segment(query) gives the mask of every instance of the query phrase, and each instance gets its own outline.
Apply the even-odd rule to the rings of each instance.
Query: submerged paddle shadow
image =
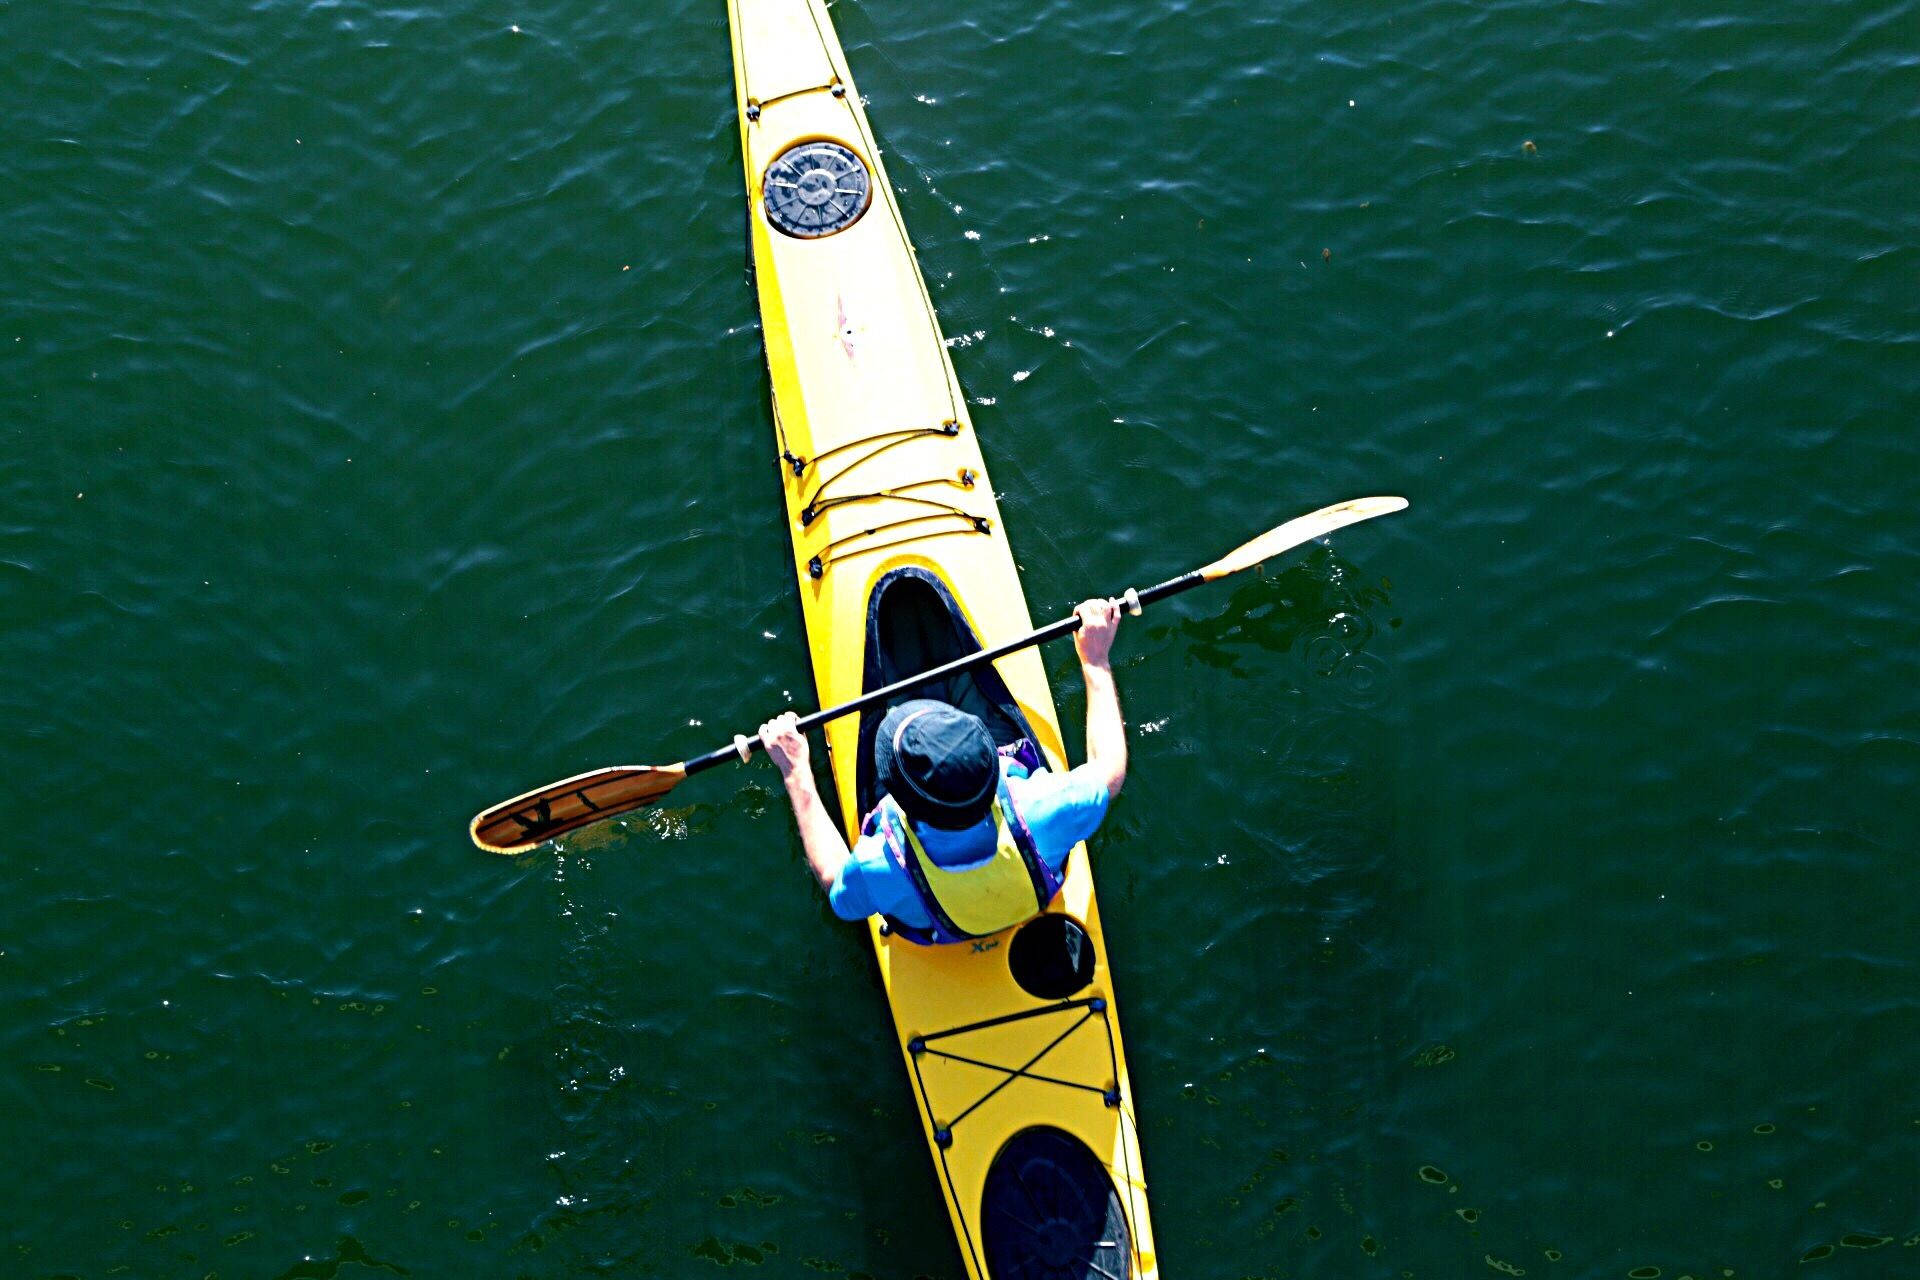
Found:
[[[1363,650],[1379,629],[1371,611],[1390,603],[1388,580],[1372,586],[1360,583],[1352,566],[1325,547],[1276,573],[1263,574],[1234,589],[1225,607],[1205,616],[1182,620],[1165,630],[1168,635],[1184,640],[1188,659],[1243,679],[1252,674],[1241,667],[1243,655],[1251,647],[1284,654],[1300,650],[1321,677],[1352,673],[1369,689],[1375,681],[1373,669]],[[1397,628],[1401,620],[1391,617],[1386,625]]]

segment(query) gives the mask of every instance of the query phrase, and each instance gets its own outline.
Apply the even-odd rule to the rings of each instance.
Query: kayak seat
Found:
[[[914,565],[893,570],[882,577],[869,596],[862,692],[879,688],[982,649],[947,585],[935,573]],[[888,700],[888,707],[917,698],[935,698],[983,719],[997,746],[1008,746],[1031,736],[1030,728],[999,674],[989,665],[952,676],[912,686]],[[874,739],[886,709],[876,709],[861,713],[856,788],[861,812],[869,812],[881,797],[873,755]]]

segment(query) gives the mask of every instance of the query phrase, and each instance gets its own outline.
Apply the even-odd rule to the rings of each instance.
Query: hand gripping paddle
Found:
[[[505,801],[477,815],[470,824],[471,837],[480,849],[502,854],[517,854],[588,825],[642,808],[662,798],[688,777],[731,760],[744,760],[763,746],[758,737],[741,737],[704,755],[676,764],[614,766],[576,775]],[[1143,590],[1129,590],[1116,600],[1132,613],[1199,585],[1236,574],[1347,525],[1403,510],[1409,505],[1403,497],[1366,497],[1330,506],[1286,522],[1245,543],[1207,565]],[[870,692],[848,702],[801,717],[796,726],[803,733],[842,716],[884,704],[898,693],[1078,631],[1078,615],[1066,617],[994,648],[976,652]]]

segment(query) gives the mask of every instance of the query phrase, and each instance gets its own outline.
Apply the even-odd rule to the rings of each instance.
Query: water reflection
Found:
[[[1349,687],[1364,697],[1379,686],[1380,663],[1363,652],[1380,627],[1373,613],[1390,603],[1390,582],[1383,579],[1377,586],[1363,583],[1354,567],[1328,548],[1318,548],[1303,560],[1248,580],[1235,588],[1224,606],[1206,616],[1182,620],[1152,635],[1168,634],[1179,640],[1188,659],[1237,677],[1248,677],[1241,664],[1249,648],[1278,653],[1304,652],[1317,676],[1342,677]],[[1386,625],[1397,628],[1400,619],[1389,618]]]

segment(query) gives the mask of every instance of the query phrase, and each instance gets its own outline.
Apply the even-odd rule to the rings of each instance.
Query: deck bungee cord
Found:
[[[956,437],[961,429],[958,421],[949,420],[936,427],[904,428],[879,432],[837,445],[810,459],[797,457],[783,447],[780,457],[800,479],[825,460],[864,446],[873,446],[829,475],[819,477],[798,513],[801,526],[809,526],[827,511],[857,504],[889,500],[934,510],[898,518],[841,536],[808,561],[810,576],[822,577],[828,565],[850,553],[833,555],[848,543],[912,525],[951,520],[959,525],[855,548],[858,553],[890,549],[919,538],[948,533],[991,533],[992,517],[977,514],[955,504],[915,494],[911,490],[939,487],[973,490],[978,473],[962,466],[954,477],[940,476],[898,484],[872,492],[826,495],[826,489],[889,450],[929,436]]]
[[[808,561],[808,573],[818,579],[839,559],[898,548],[907,543],[948,534],[991,534],[993,516],[905,491],[936,486],[973,490],[978,473],[963,467],[956,476],[935,475],[860,493],[827,496],[827,489],[890,449],[929,436],[956,436],[969,425],[961,409],[956,383],[949,377],[947,388],[948,414],[936,425],[894,427],[842,442],[809,457],[792,450],[776,403],[774,414],[780,461],[802,480],[832,457],[867,446],[873,446],[829,475],[819,475],[799,514],[804,526],[832,508],[891,499],[934,509],[879,522],[834,539]],[[839,224],[792,225],[782,220],[782,211],[804,207],[795,199],[776,203],[769,194],[765,200],[767,217],[788,234],[808,238],[835,234],[863,218],[873,204],[883,205],[886,218],[909,261],[918,260],[894,200],[874,198],[870,183],[843,189],[839,173],[830,194],[861,197],[857,206],[839,205]],[[861,111],[852,108],[848,84],[837,75],[825,82],[763,98],[747,97],[741,107],[746,129],[760,125],[769,108],[817,93],[848,105],[847,116],[866,155],[877,157],[880,150]],[[832,68],[839,61],[838,46],[818,13],[808,6],[814,41],[823,63]],[[939,335],[938,318],[923,278],[916,268],[920,311],[929,332]],[[802,183],[773,173],[787,158],[784,152],[763,177],[763,190],[801,191]],[[737,46],[742,82],[751,85],[753,76],[745,44]],[[860,158],[829,140],[815,140],[809,146],[844,154],[857,166]],[[916,525],[914,534],[884,541],[869,541],[883,534]]]
[[[1122,1100],[1118,1087],[1065,1079],[1032,1070],[1045,1058],[1089,1023],[1103,1030],[1108,1064],[1114,1078],[1120,1076],[1118,1044],[1107,1001],[1099,996],[1060,1002],[1012,1014],[947,1028],[911,1039],[907,1046],[916,1095],[936,1150],[936,1159],[950,1195],[957,1195],[947,1153],[955,1145],[960,1124],[1018,1079],[1098,1096],[1105,1107],[1118,1110]],[[1079,1010],[1081,1015],[1016,1067],[934,1047],[933,1043],[1004,1027],[1010,1023],[1054,1017]],[[921,1064],[928,1057],[946,1060],[1000,1074],[1001,1079],[955,1114],[944,1118],[935,1112]],[[1131,1207],[1130,1215],[1144,1216],[1144,1182],[1130,1164],[1129,1144],[1121,1144],[1120,1184],[1128,1188],[1130,1200],[1138,1195],[1143,1202]],[[1086,1276],[1127,1280],[1102,1267],[1097,1256],[1076,1257]],[[1020,1226],[1027,1221],[1003,1208],[1002,1212]],[[1031,1197],[1030,1187],[1020,1190]]]

